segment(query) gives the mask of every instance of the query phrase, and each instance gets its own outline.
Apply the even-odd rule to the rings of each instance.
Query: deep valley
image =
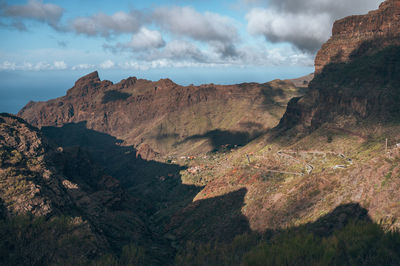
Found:
[[[63,97],[43,102],[30,102],[16,115],[0,114],[0,265],[335,265],[400,265],[400,0],[385,0],[378,9],[365,15],[347,17],[334,23],[331,39],[323,45],[315,60],[315,74],[291,80],[275,80],[265,83],[247,83],[232,85],[181,86],[168,79],[152,81],[130,77],[118,83],[100,79],[97,71],[81,77]]]

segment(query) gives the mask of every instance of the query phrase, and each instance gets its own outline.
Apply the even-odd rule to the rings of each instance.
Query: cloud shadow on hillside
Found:
[[[186,138],[178,144],[181,144],[186,142],[200,140],[205,139],[209,141],[212,146],[213,151],[216,152],[222,150],[226,148],[230,149],[236,146],[244,146],[253,140],[267,132],[258,130],[252,132],[252,133],[241,131],[232,131],[216,129],[216,130],[209,131],[203,134],[198,134],[190,136]]]

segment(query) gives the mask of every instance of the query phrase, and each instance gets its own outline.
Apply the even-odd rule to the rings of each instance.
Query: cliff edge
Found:
[[[378,10],[371,11],[365,15],[350,16],[337,21],[333,24],[332,36],[322,47],[317,54],[315,61],[315,72],[320,73],[327,64],[332,63],[348,62],[357,57],[389,46],[395,44],[400,44],[400,0],[387,0],[380,5]]]

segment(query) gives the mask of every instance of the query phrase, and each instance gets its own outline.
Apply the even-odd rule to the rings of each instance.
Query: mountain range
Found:
[[[275,80],[263,84],[249,83],[222,86],[213,84],[181,86],[166,78],[155,82],[131,77],[114,84],[100,78],[96,71],[79,79],[65,96],[45,102],[30,102],[16,115],[0,114],[0,233],[3,238],[1,250],[6,265],[24,264],[165,265],[345,265],[400,265],[400,104],[400,0],[386,0],[375,10],[365,15],[351,16],[335,22],[330,39],[322,46],[315,59],[315,74],[291,80]]]

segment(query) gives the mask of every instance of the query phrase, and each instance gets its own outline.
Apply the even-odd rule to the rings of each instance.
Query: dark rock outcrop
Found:
[[[320,73],[325,66],[330,63],[334,63],[349,62],[354,58],[395,44],[400,45],[400,0],[387,0],[380,5],[378,10],[372,11],[365,15],[352,16],[336,21],[333,26],[332,33],[332,37],[322,46],[317,55],[315,61],[315,72]]]
[[[140,157],[145,160],[154,160],[159,154],[159,153],[155,151],[147,144],[143,144],[141,145],[140,145],[137,151],[137,157],[141,156]]]
[[[388,0],[381,4],[379,10],[373,11],[363,16],[352,16],[341,20],[335,23],[333,31],[333,36],[327,43],[323,45],[316,58],[316,68],[317,74],[310,84],[309,89],[304,97],[294,98],[289,103],[287,109],[277,129],[286,130],[294,128],[301,132],[308,132],[319,127],[326,122],[335,123],[341,127],[363,121],[378,121],[382,123],[398,119],[400,112],[399,104],[400,96],[400,0]]]

